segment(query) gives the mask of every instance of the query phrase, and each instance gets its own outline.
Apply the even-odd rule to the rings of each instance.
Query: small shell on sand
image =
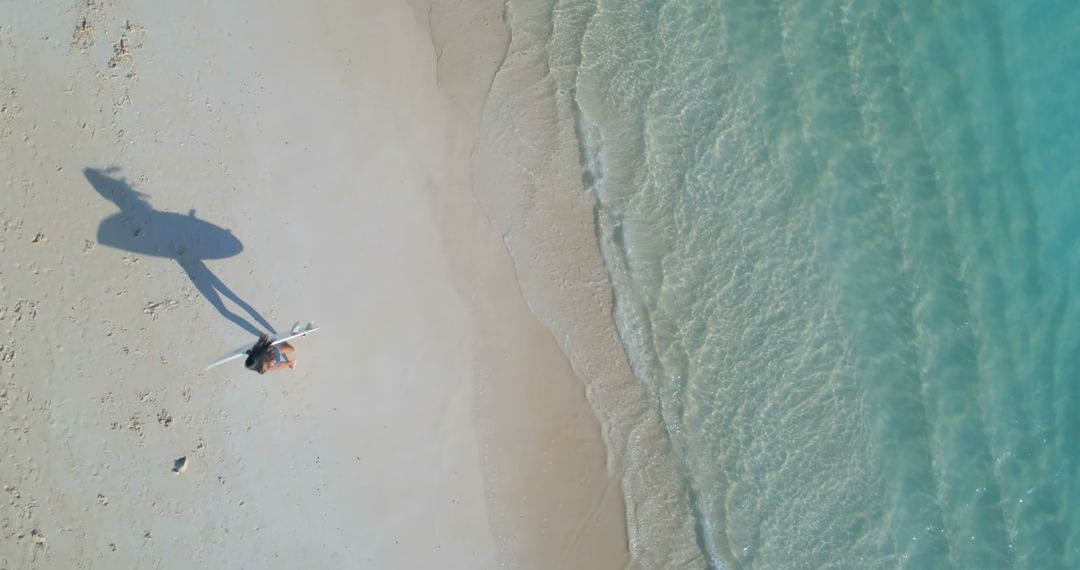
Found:
[[[174,465],[172,471],[178,475],[183,473],[187,470],[188,462],[186,456],[174,460]]]

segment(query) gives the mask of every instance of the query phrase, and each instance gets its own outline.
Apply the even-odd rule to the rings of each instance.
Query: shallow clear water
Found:
[[[617,322],[637,374],[660,408],[682,477],[699,546],[711,566],[735,568],[1080,568],[1080,377],[1080,167],[1080,4],[1072,0],[996,1],[671,0],[664,2],[557,2],[550,18],[552,72],[570,77],[591,187],[598,196],[601,244],[616,290]]]

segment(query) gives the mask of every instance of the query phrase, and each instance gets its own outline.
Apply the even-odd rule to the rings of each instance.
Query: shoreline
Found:
[[[522,127],[492,109],[516,103],[520,82],[505,79],[507,58],[516,58],[504,1],[473,2],[474,11],[461,10],[438,22],[435,9],[429,26],[438,58],[439,78],[450,78],[451,84],[439,86],[477,127],[472,149],[470,194],[492,227],[484,246],[493,253],[483,259],[509,258],[510,267],[469,267],[470,246],[460,247],[456,257],[467,270],[458,277],[460,284],[503,282],[494,289],[519,298],[519,311],[510,318],[493,310],[501,305],[476,305],[481,335],[490,346],[476,350],[478,422],[490,424],[478,430],[482,447],[501,449],[509,442],[534,442],[550,460],[543,462],[544,473],[538,477],[527,460],[513,462],[512,476],[505,475],[505,462],[489,459],[486,480],[493,489],[496,503],[514,502],[518,512],[493,507],[489,512],[495,527],[518,529],[510,541],[510,552],[535,552],[538,561],[554,537],[570,543],[556,567],[640,567],[629,550],[625,499],[622,489],[620,460],[595,407],[596,385],[613,380],[635,384],[616,335],[611,315],[606,273],[595,238],[590,202],[580,187],[580,172],[575,147],[534,126],[559,119],[532,112],[540,121],[516,132],[521,136],[535,135],[541,146],[559,155],[556,191],[540,192],[511,171],[523,166],[490,151],[514,149],[529,161],[532,147],[497,141],[501,130]],[[471,34],[474,29],[490,29],[496,17],[505,28],[505,44]],[[501,385],[500,378],[525,379],[528,383],[516,390]],[[526,215],[519,208],[539,195],[545,202]],[[531,409],[538,401],[558,415],[543,417]],[[453,81],[463,76],[471,78],[470,89]],[[511,555],[514,564],[530,567],[527,561]],[[574,523],[572,527],[552,522],[561,519]],[[481,289],[476,289],[473,297],[485,297]],[[519,363],[507,363],[507,353]]]
[[[492,222],[501,230],[524,296],[533,314],[551,331],[584,385],[589,406],[602,427],[609,475],[620,491],[632,566],[646,568],[707,566],[698,538],[683,480],[659,407],[637,376],[615,321],[616,297],[603,253],[602,216],[596,194],[601,176],[583,137],[588,128],[576,101],[578,48],[571,34],[583,30],[590,14],[556,10],[554,3],[507,2],[507,19],[512,29],[507,59],[500,68],[490,92],[474,162],[477,174],[476,191]]]
[[[55,567],[86,563],[170,566],[173,560],[236,568],[255,561],[284,569],[298,564],[481,567],[628,567],[625,512],[616,471],[578,373],[592,369],[530,311],[538,285],[519,284],[523,265],[506,255],[505,229],[491,225],[473,190],[479,104],[466,104],[498,55],[496,35],[463,44],[470,20],[437,19],[424,30],[419,3],[358,8],[328,0],[315,7],[270,10],[206,4],[187,9],[111,4],[37,5],[0,29],[0,45],[14,46],[2,60],[5,95],[0,158],[8,167],[3,211],[6,345],[1,412],[24,434],[1,447],[0,478],[15,499],[0,515],[8,524],[0,560]],[[93,239],[100,223],[118,210],[93,192],[80,169],[114,166],[109,184],[145,195],[156,212],[189,215],[235,235],[245,246],[234,258],[206,260],[203,274],[165,257],[126,252]],[[259,377],[242,370],[198,372],[213,357],[250,337],[224,312],[286,328],[295,320],[316,320],[325,330],[297,344],[298,369]],[[592,222],[587,210],[572,205],[563,218],[580,234]],[[492,4],[485,4],[484,26],[494,27]],[[183,474],[170,471],[179,456],[189,461]],[[184,225],[169,243],[187,240]],[[207,301],[221,294],[224,311]]]

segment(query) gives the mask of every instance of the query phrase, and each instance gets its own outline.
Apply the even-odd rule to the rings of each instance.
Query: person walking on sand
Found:
[[[295,351],[294,347],[286,342],[274,345],[269,335],[263,333],[253,347],[245,352],[248,356],[245,362],[245,368],[262,374],[268,371],[279,370],[285,368],[294,369],[296,364],[295,358],[290,359],[287,355]]]

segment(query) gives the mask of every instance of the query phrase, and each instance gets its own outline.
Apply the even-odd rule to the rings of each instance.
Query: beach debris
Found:
[[[75,48],[84,53],[94,46],[94,39],[93,34],[95,21],[100,20],[103,13],[103,8],[100,1],[94,0],[81,0],[79,3],[77,20],[72,39],[72,43]]]
[[[48,238],[43,232],[38,232],[32,240],[32,243],[48,243]]]
[[[35,528],[31,530],[31,538],[34,544],[38,546],[45,547],[45,539],[44,534],[40,530]]]
[[[188,466],[188,461],[186,455],[175,460],[174,461],[172,471],[178,475],[184,473]]]
[[[108,500],[104,495],[99,493],[97,496],[97,499],[100,504],[104,506],[108,504]]]
[[[90,19],[84,16],[79,19],[73,34],[73,45],[81,51],[85,51],[93,45],[92,26]]]
[[[113,47],[113,55],[109,60],[107,64],[109,68],[115,68],[120,65],[129,62],[131,58],[128,38],[122,34],[119,40]]]

